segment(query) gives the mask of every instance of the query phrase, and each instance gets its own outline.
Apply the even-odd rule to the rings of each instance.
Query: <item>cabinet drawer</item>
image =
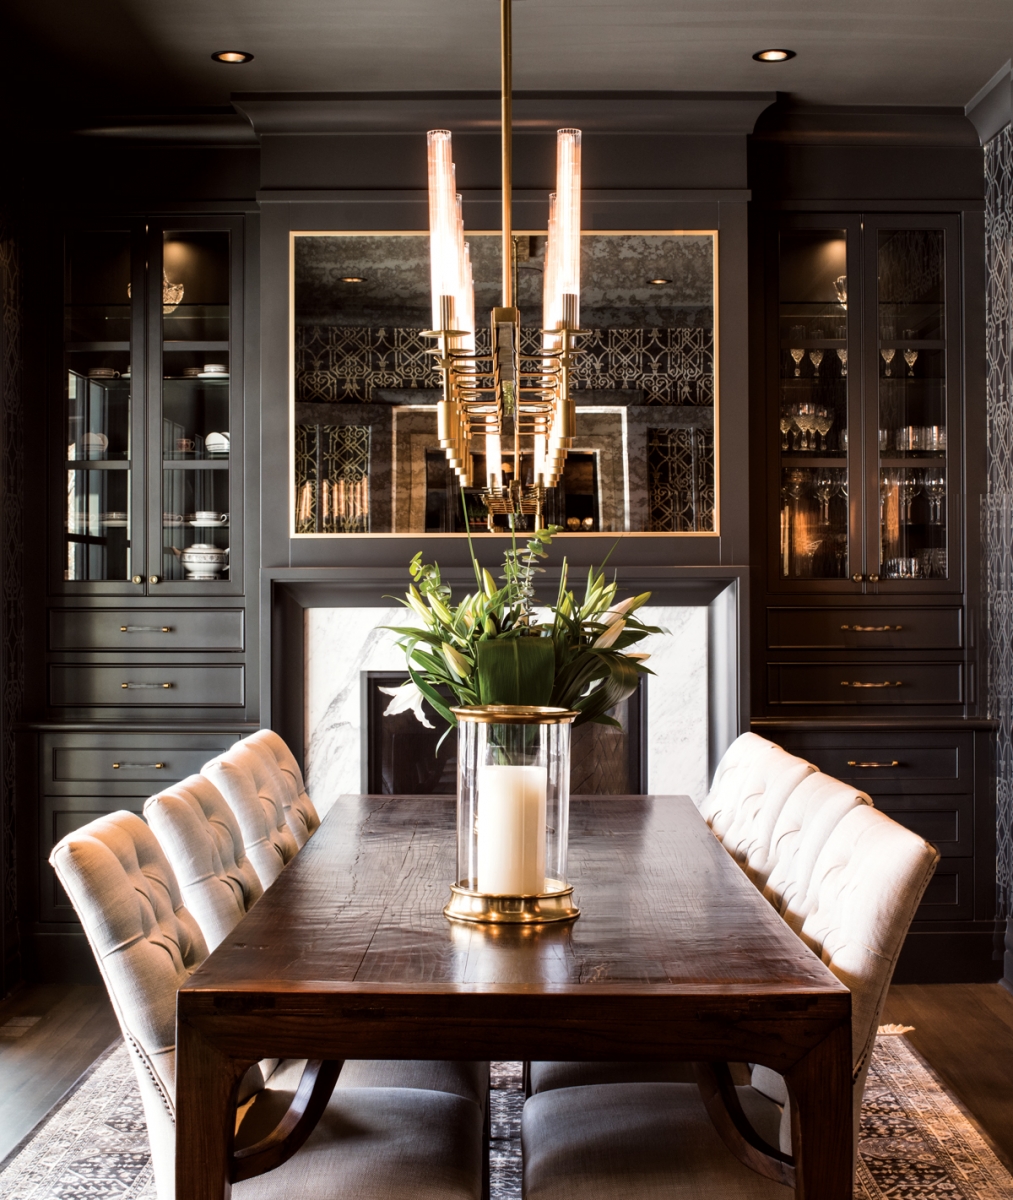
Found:
[[[876,806],[896,821],[934,845],[945,858],[969,858],[973,856],[973,797],[932,795],[917,797],[886,795],[875,799]]]
[[[964,920],[973,918],[973,885],[974,867],[972,859],[944,858],[939,862],[915,916],[915,921],[932,920]]]
[[[59,707],[238,707],[244,705],[244,668],[240,665],[165,665],[54,665],[50,667],[49,685],[51,705]]]
[[[902,705],[960,705],[963,701],[963,665],[958,663],[864,663],[826,663],[772,664],[768,665],[768,694],[771,705],[897,706]]]
[[[49,645],[51,650],[198,650],[207,649],[241,651],[244,647],[244,612],[240,609],[148,610],[126,609],[60,609],[49,613]]]
[[[824,773],[857,785],[870,794],[878,805],[880,796],[910,795],[916,798],[927,793],[971,795],[974,783],[973,734],[945,729],[922,732],[827,732],[771,733],[771,738],[786,749],[811,761]]]
[[[861,649],[960,649],[963,645],[962,609],[958,607],[922,608],[817,608],[786,607],[768,609],[768,646],[772,649],[829,649],[840,650]]]
[[[205,763],[239,740],[240,733],[190,733],[159,731],[141,733],[116,731],[45,734],[42,739],[41,762],[42,790],[46,794],[145,796],[178,782],[190,774],[198,773]]]

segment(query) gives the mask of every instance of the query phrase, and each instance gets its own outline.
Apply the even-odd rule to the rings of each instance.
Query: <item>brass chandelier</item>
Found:
[[[485,478],[482,490],[491,532],[496,515],[533,516],[536,530],[541,527],[546,489],[557,486],[575,431],[575,405],[569,390],[579,323],[581,195],[581,130],[563,129],[557,132],[557,184],[550,202],[543,288],[543,327],[539,352],[525,355],[521,348],[521,324],[514,291],[512,211],[512,0],[501,0],[502,245],[503,261],[502,305],[491,310],[491,351],[487,356],[476,351],[473,275],[468,244],[464,239],[462,199],[457,190],[449,130],[433,130],[427,134],[433,329],[426,333],[438,341],[434,351],[442,377],[443,398],[437,404],[439,442],[464,489],[475,486],[474,454],[485,454]],[[512,459],[511,479],[505,480],[504,453]]]

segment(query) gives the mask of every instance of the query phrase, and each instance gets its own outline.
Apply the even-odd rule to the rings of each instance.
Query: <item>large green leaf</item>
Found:
[[[548,705],[551,699],[555,670],[555,651],[551,639],[538,637],[512,637],[487,640],[477,643],[476,652],[480,702],[486,704],[533,705]]]

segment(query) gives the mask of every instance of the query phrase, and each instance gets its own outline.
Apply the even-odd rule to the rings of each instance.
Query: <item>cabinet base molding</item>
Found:
[[[899,984],[976,983],[995,982],[1003,977],[1003,963],[996,955],[996,938],[993,922],[981,922],[983,929],[967,931],[913,931],[908,934],[893,977],[893,982]]]
[[[70,929],[65,931],[33,930],[30,939],[29,960],[26,964],[26,977],[31,984],[104,985],[85,935],[79,930]]]

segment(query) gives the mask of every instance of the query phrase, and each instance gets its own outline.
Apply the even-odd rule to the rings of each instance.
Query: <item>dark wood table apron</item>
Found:
[[[241,923],[179,991],[177,1014],[177,1196],[192,1200],[227,1199],[235,1093],[244,1069],[263,1057],[545,1060],[657,1060],[762,1062],[785,1075],[793,1098],[796,1195],[807,1200],[850,1200],[852,1181],[850,993],[788,928],[718,843],[687,796],[580,798],[572,801],[568,870],[582,916],[566,925],[500,929],[452,924],[442,915],[455,865],[453,797],[348,797],[340,798],[315,835]]]

